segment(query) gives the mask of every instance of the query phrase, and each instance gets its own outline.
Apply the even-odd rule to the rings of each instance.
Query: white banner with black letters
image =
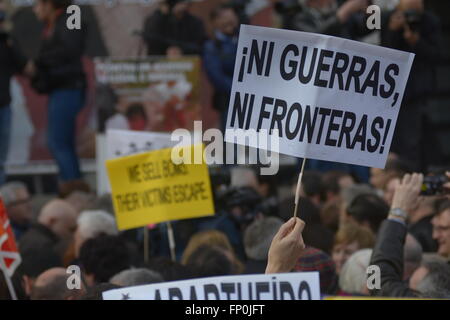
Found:
[[[226,142],[239,143],[235,136],[247,135],[251,132],[269,133],[278,128],[280,154],[384,168],[394,131],[405,88],[414,58],[414,54],[324,35],[252,26],[242,25],[240,31],[238,49],[227,121]],[[247,139],[246,144],[255,148],[259,147],[256,139]]]
[[[213,277],[189,280],[168,282],[132,287],[111,290],[103,293],[103,300],[320,300],[320,293],[319,272],[299,272],[298,273],[268,274]]]

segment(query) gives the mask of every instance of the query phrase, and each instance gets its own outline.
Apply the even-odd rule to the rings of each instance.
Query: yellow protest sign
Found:
[[[112,195],[118,228],[121,230],[139,227],[149,224],[167,221],[214,215],[213,199],[208,168],[205,162],[201,164],[174,164],[171,159],[171,148],[140,154],[134,155],[106,161],[106,166],[112,190]],[[186,147],[193,154],[203,154],[203,143]]]

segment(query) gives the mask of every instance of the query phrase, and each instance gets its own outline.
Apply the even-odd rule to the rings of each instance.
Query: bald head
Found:
[[[404,11],[409,10],[415,10],[421,12],[425,11],[424,10],[424,4],[423,0],[400,0],[399,7],[399,9]]]
[[[35,282],[35,286],[38,287],[42,287],[47,286],[52,283],[56,279],[59,277],[67,277],[68,275],[65,269],[63,268],[55,267],[57,268],[53,268],[49,269],[38,276]]]
[[[64,268],[52,268],[39,275],[35,282],[30,295],[31,300],[70,300],[75,299],[85,293],[85,289],[82,285],[80,289],[69,289],[68,284],[67,284],[70,276]]]
[[[62,239],[67,239],[71,237],[76,228],[76,221],[77,213],[75,208],[66,201],[58,199],[55,199],[46,204],[42,209],[38,218],[38,222],[44,225],[54,232],[58,236]]]

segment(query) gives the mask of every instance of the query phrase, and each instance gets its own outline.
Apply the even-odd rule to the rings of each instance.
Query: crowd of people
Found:
[[[380,38],[380,45],[416,53],[395,133],[391,153],[384,170],[359,167],[311,160],[303,177],[297,217],[293,219],[297,171],[294,167],[286,176],[260,176],[258,168],[250,166],[226,166],[211,174],[216,213],[211,217],[174,221],[175,252],[171,252],[166,224],[120,232],[116,226],[111,196],[96,197],[83,182],[74,146],[76,117],[83,105],[86,80],[81,64],[84,31],[67,31],[64,20],[64,11],[70,0],[36,0],[36,16],[46,24],[41,52],[35,61],[25,60],[5,32],[0,34],[0,196],[6,208],[22,260],[12,279],[18,298],[35,300],[70,299],[99,300],[107,289],[224,275],[319,271],[322,295],[440,298],[450,298],[450,182],[428,191],[422,172],[427,172],[431,160],[427,148],[437,148],[424,142],[424,106],[434,87],[434,64],[439,57],[441,44],[439,24],[434,16],[425,10],[423,0],[400,0],[397,7],[383,14]],[[211,11],[210,19],[214,29],[212,37],[208,40],[203,21],[189,12],[189,1],[168,0],[162,2],[145,22],[143,33],[148,55],[164,55],[175,58],[187,54],[201,54],[206,73],[214,88],[213,106],[220,114],[220,128],[224,130],[236,56],[239,25],[249,21],[241,6],[225,1]],[[49,94],[49,147],[59,167],[59,194],[35,212],[28,186],[18,181],[6,181],[3,168],[9,130],[9,80],[16,73],[28,74],[36,91]],[[365,27],[368,0],[304,0],[299,11],[283,15],[282,23],[284,28],[361,40],[372,32]],[[77,289],[69,289],[67,267],[78,266],[81,271],[81,286]],[[376,265],[380,271],[380,286],[369,286],[367,269]],[[0,273],[0,299],[12,299],[4,276]],[[450,173],[442,171],[434,173],[450,179]]]
[[[174,258],[170,252],[166,223],[159,224],[148,230],[149,238],[143,237],[143,229],[117,230],[110,196],[97,197],[82,191],[75,191],[64,198],[51,199],[35,215],[27,186],[19,182],[9,182],[0,187],[0,195],[4,201],[23,262],[14,273],[13,282],[19,299],[101,299],[101,293],[109,289],[170,281],[227,275],[314,271],[319,271],[322,295],[441,298],[450,298],[450,197],[444,195],[423,195],[424,174],[410,173],[399,159],[392,157],[388,164],[388,169],[372,172],[372,184],[361,184],[352,174],[336,171],[326,172],[306,171],[302,185],[297,217],[293,219],[295,178],[290,185],[280,183],[274,175],[260,180],[255,167],[238,167],[229,169],[229,179],[213,180],[216,214],[212,217],[173,221],[176,248]],[[75,290],[68,288],[67,281],[71,275],[66,269],[76,265],[81,269],[82,288]],[[380,270],[379,288],[368,285],[368,266],[378,266]],[[10,298],[4,279],[0,286],[1,299]],[[442,193],[450,191],[450,182],[442,186]]]

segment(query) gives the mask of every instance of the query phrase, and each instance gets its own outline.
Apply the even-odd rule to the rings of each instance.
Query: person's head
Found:
[[[109,235],[117,235],[118,233],[114,217],[110,214],[104,211],[100,210],[86,210],[81,213],[77,220],[77,228],[74,237],[75,255],[78,256],[79,255],[79,251],[82,245],[86,240],[94,238],[102,234]]]
[[[179,18],[183,16],[185,14],[189,7],[189,0],[166,0],[166,2],[168,5],[171,12],[175,17]]]
[[[334,263],[329,255],[322,251],[313,247],[306,247],[302,253],[299,259],[294,268],[295,272],[305,272],[318,271],[319,274],[321,293],[326,294],[335,294],[337,287],[337,276],[335,271],[335,267]]]
[[[449,259],[450,255],[450,200],[446,200],[440,204],[440,206],[432,220],[433,230],[432,237],[437,241],[438,245],[438,254]]]
[[[319,249],[330,255],[332,248],[333,244],[334,236],[333,232],[320,223],[315,223],[309,224],[307,222],[302,233],[303,240],[306,245]]]
[[[257,181],[257,190],[260,195],[264,198],[273,197],[277,197],[278,195],[278,188],[279,182],[277,179],[277,175],[266,175],[260,174],[260,173],[262,169],[268,167],[263,165],[253,166],[252,168],[255,173],[255,174]]]
[[[361,249],[370,248],[374,247],[375,237],[371,230],[366,227],[361,226],[350,222],[346,222],[340,226],[335,236],[332,252],[332,258],[335,263],[336,267],[336,272],[339,274],[341,271],[343,266],[352,254]]]
[[[0,196],[2,199],[5,207],[7,211],[8,216],[10,220],[13,224],[21,225],[25,225],[30,223],[33,217],[33,212],[31,204],[31,199],[26,185],[21,182],[16,181],[12,182],[9,182],[3,185],[0,189]]]
[[[195,234],[191,237],[183,253],[181,260],[182,264],[186,265],[192,254],[200,247],[204,245],[209,245],[214,246],[220,248],[229,254],[233,259],[233,264],[237,274],[243,271],[243,266],[236,256],[233,248],[227,236],[223,232],[216,230],[205,230],[207,231],[202,231]]]
[[[389,211],[389,207],[383,199],[376,195],[372,194],[363,194],[356,197],[349,205],[346,210],[347,216],[352,220],[361,225],[368,227],[376,234],[383,220],[387,218]]]
[[[404,262],[403,279],[405,280],[409,279],[416,270],[420,265],[422,261],[422,256],[423,252],[422,247],[415,237],[408,233],[406,239],[404,247]]]
[[[244,234],[244,245],[246,254],[248,258],[253,260],[260,261],[267,261],[269,249],[273,238],[283,223],[281,219],[274,217],[267,217],[255,221],[249,225]]]
[[[345,292],[350,294],[361,295],[368,295],[369,293],[367,286],[367,269],[370,263],[372,253],[372,249],[364,249],[356,252],[348,259],[342,268],[341,272],[339,276],[339,287]]]
[[[69,203],[76,209],[77,213],[79,213],[90,208],[94,205],[95,200],[95,196],[93,194],[86,192],[78,190],[75,190],[66,197],[63,199]]]
[[[37,0],[34,5],[33,10],[39,21],[47,22],[51,21],[60,10],[64,11],[72,2],[72,0]]]
[[[96,198],[92,206],[93,207],[89,209],[96,210],[100,210],[105,211],[109,213],[114,213],[114,208],[111,194],[104,194],[99,197]]]
[[[339,225],[340,211],[341,204],[339,200],[336,200],[332,201],[328,201],[320,210],[320,218],[322,222],[322,224],[334,233],[338,230]]]
[[[124,270],[115,275],[111,278],[109,282],[116,285],[123,287],[143,285],[157,283],[164,281],[163,277],[158,273],[154,271],[144,268],[131,268],[133,269]]]
[[[129,126],[131,130],[136,130],[141,131],[147,128],[147,116],[145,112],[144,107],[142,103],[132,103],[127,109],[125,113]]]
[[[43,225],[50,229],[53,233],[63,240],[69,240],[73,235],[76,229],[76,221],[77,213],[74,207],[72,206],[66,201],[58,199],[50,201],[42,208],[38,218],[38,222]]]
[[[202,245],[195,250],[186,261],[186,265],[192,270],[197,277],[206,277],[221,276],[230,275],[234,274],[233,257],[225,250],[219,247],[211,245]]]
[[[313,171],[306,171],[303,176],[302,181],[302,185],[300,193],[303,196],[311,200],[316,206],[320,206],[323,201],[325,201],[326,191],[325,186],[323,182],[321,173]]]
[[[442,299],[450,299],[450,267],[446,260],[432,258],[424,258],[422,264],[413,274],[409,281],[410,288],[420,293],[420,296],[425,298]]]
[[[375,195],[377,194],[376,190],[369,185],[365,184],[354,184],[349,186],[342,189],[341,192],[341,208],[345,210],[356,197],[363,194],[371,194]]]
[[[80,263],[85,272],[87,284],[92,285],[109,281],[111,277],[118,273],[131,267],[131,255],[126,244],[125,240],[118,236],[106,235],[102,235],[88,240],[84,242],[80,249],[79,256]]]
[[[47,247],[37,247],[20,251],[22,261],[17,270],[15,276],[17,275],[21,277],[20,282],[24,292],[26,296],[30,296],[32,288],[36,279],[40,274],[49,269],[63,266],[60,256],[51,248]]]
[[[326,196],[327,201],[332,201],[340,197],[341,190],[355,184],[354,178],[348,173],[340,171],[330,171],[323,174],[323,183],[325,188]]]
[[[260,195],[259,185],[257,175],[255,171],[250,168],[246,167],[238,167],[232,169],[231,172],[230,182],[230,186],[236,188],[249,187],[257,191]]]
[[[237,30],[239,24],[239,20],[234,10],[231,6],[227,5],[221,5],[213,10],[210,15],[214,28],[220,32],[226,35],[230,36],[235,34]]]
[[[276,194],[277,190],[274,179],[276,177],[272,175],[263,175],[259,174],[259,172],[263,166],[253,166],[251,167],[236,167],[231,170],[230,179],[230,186],[236,188],[249,187],[255,190],[260,196],[265,197],[271,196]]]
[[[400,0],[398,7],[399,10],[405,11],[410,10],[414,10],[418,12],[423,12],[424,10],[424,4],[423,0]]]
[[[403,160],[392,154],[390,154],[387,161],[384,169],[374,168],[370,169],[371,174],[370,181],[371,185],[378,189],[382,190],[386,184],[388,180],[392,177],[392,175],[398,176],[402,176],[406,173],[412,172],[411,165],[407,161]]]
[[[164,281],[172,281],[185,280],[193,278],[193,273],[191,269],[183,264],[179,263],[180,262],[173,261],[169,258],[163,257],[152,257],[149,262],[145,263],[145,267],[162,275]]]
[[[297,210],[297,214],[299,218],[303,220],[307,226],[315,224],[320,224],[321,222],[320,211],[317,205],[315,205],[311,199],[300,196]],[[280,209],[279,215],[284,221],[288,221],[292,217],[292,213],[293,213],[295,209],[295,205],[293,199],[289,198],[280,203]]]
[[[32,300],[75,300],[82,296],[86,290],[81,280],[80,283],[80,289],[69,289],[67,284],[70,276],[64,268],[53,268],[46,271],[39,275],[35,282],[31,291],[30,298]]]

